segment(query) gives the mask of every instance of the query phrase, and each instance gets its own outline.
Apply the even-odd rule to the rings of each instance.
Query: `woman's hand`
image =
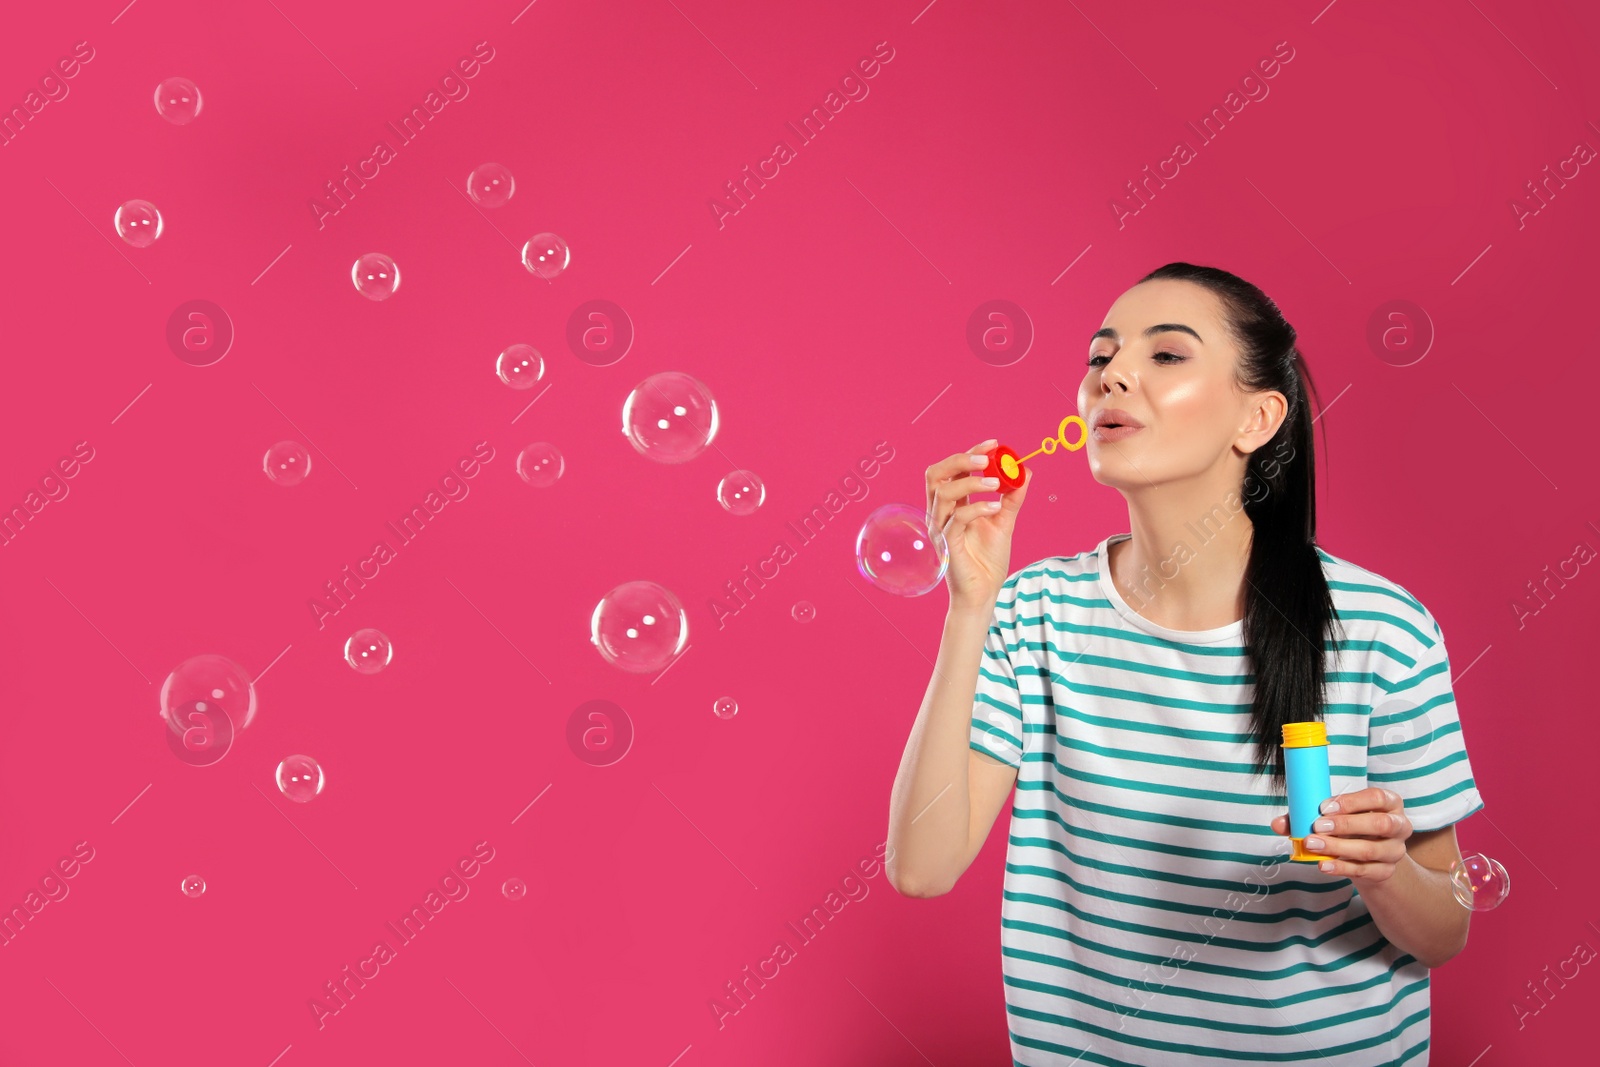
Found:
[[[1304,843],[1306,850],[1330,857],[1318,863],[1319,870],[1359,881],[1374,883],[1386,880],[1394,874],[1396,865],[1407,858],[1406,841],[1413,831],[1401,797],[1392,791],[1376,787],[1334,797],[1325,802]],[[1270,823],[1275,833],[1288,836],[1288,816],[1284,813]]]
[[[928,508],[926,513],[930,531],[943,531],[951,559],[946,574],[952,608],[990,611],[1009,573],[1010,545],[1016,517],[1025,498],[1032,471],[1027,469],[1023,485],[994,501],[971,503],[969,493],[998,491],[998,485],[985,485],[981,473],[988,461],[984,451],[998,443],[993,438],[928,467],[926,474]]]

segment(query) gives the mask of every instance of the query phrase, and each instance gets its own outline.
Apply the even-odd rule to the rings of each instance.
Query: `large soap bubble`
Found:
[[[623,407],[623,432],[639,453],[658,462],[669,464],[686,462],[703,452],[714,438],[719,427],[719,415],[716,402],[706,387],[692,376],[679,372],[663,372],[648,377],[630,393]]]
[[[924,510],[903,504],[891,503],[880,507],[869,515],[858,533],[856,548],[858,570],[872,584],[887,592],[906,597],[921,596],[936,588],[944,578],[949,562],[948,548],[941,531],[929,531]]]
[[[635,673],[651,673],[663,669],[686,646],[688,634],[687,616],[680,602],[669,590],[651,581],[631,581],[615,587],[599,601],[591,617],[591,641],[606,661],[624,670]]]
[[[181,736],[193,736],[197,728],[213,721],[220,712],[226,719],[230,741],[232,731],[245,729],[253,719],[256,709],[256,695],[251,678],[240,665],[220,655],[204,654],[186,659],[168,675],[160,692],[160,709],[171,730]]]
[[[1450,870],[1453,894],[1462,906],[1475,911],[1491,910],[1499,906],[1509,895],[1509,874],[1499,861],[1479,853],[1471,853],[1452,863]]]

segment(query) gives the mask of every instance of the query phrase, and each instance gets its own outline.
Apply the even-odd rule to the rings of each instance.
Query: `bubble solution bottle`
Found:
[[[1285,723],[1282,728],[1286,781],[1289,809],[1289,834],[1293,847],[1291,861],[1318,862],[1327,856],[1307,851],[1302,841],[1312,830],[1312,825],[1319,816],[1322,803],[1332,796],[1331,779],[1326,724],[1321,721]]]

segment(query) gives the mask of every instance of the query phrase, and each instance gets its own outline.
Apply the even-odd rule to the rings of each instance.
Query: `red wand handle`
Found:
[[[983,476],[998,479],[1000,484],[999,490],[1003,493],[1022,487],[1026,479],[1026,470],[1016,452],[1007,446],[999,445],[986,453],[989,459],[988,465],[983,472]]]

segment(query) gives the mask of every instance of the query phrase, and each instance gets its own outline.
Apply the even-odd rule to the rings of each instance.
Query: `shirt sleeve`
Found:
[[[1415,832],[1445,828],[1485,807],[1472,772],[1451,683],[1451,671],[1442,632],[1437,622],[1427,613],[1422,630],[1428,642],[1417,656],[1415,666],[1393,683],[1374,677],[1379,690],[1369,721],[1368,785],[1386,787],[1399,795]]]
[[[1013,655],[1024,654],[1016,627],[1017,579],[1015,575],[1002,587],[983,646],[970,726],[969,748],[1019,769],[1026,744],[1021,694],[1012,659]],[[1008,643],[1018,651],[1008,653]]]

